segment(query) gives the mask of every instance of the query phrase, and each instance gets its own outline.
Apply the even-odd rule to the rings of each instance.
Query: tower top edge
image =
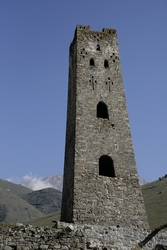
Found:
[[[116,33],[116,29],[112,28],[103,28],[102,31],[95,31],[91,30],[89,24],[88,26],[78,25],[77,24],[76,29],[77,31],[82,30],[86,31],[90,31],[94,33],[103,33],[108,34],[106,33],[111,34],[112,34]]]

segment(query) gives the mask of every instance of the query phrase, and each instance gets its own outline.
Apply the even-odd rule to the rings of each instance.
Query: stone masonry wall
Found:
[[[65,159],[63,192],[61,221],[67,222],[95,224],[101,225],[122,226],[137,225],[140,227],[148,228],[147,219],[142,195],[139,184],[129,123],[124,90],[116,29],[105,29],[101,32],[91,31],[89,26],[77,26],[72,44],[70,48],[68,104]],[[113,161],[115,176],[106,176],[99,174],[99,161],[102,156],[107,157]],[[100,101],[107,107],[108,114],[108,118],[97,117],[97,106]]]
[[[62,223],[58,222],[57,224],[57,228],[53,229],[50,229],[46,227],[35,228],[29,225],[25,226],[21,225],[0,227],[0,250],[27,250],[31,249],[46,250],[53,250],[57,249],[64,250],[78,250],[76,249],[84,250],[88,249],[101,250],[119,250],[127,250],[134,249],[137,245],[137,243],[141,241],[148,235],[149,231],[137,228],[137,227],[128,228],[114,227],[110,227],[90,225],[79,225]],[[154,248],[158,244],[167,245],[167,232],[163,231],[165,232],[161,232],[146,245],[143,249],[146,250],[150,250]]]
[[[70,47],[69,68],[69,76],[68,97],[67,117],[66,128],[66,134],[65,155],[64,164],[66,167],[64,168],[63,185],[63,194],[62,201],[61,216],[61,220],[68,222],[72,222],[73,221],[72,216],[73,218],[72,209],[73,211],[74,189],[74,176],[75,154],[75,134],[76,112],[76,83],[75,85],[76,79],[76,67],[72,67],[72,65],[76,65],[76,44],[77,43],[73,42]]]

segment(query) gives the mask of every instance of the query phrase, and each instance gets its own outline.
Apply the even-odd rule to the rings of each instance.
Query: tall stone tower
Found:
[[[77,26],[73,40],[70,46],[69,73],[68,101],[66,137],[65,158],[64,175],[63,194],[61,216],[61,221],[79,223],[120,226],[127,226],[136,225],[144,227],[148,226],[147,219],[142,196],[139,184],[129,123],[123,84],[117,34],[115,29],[105,29],[101,32],[91,31],[89,26]]]

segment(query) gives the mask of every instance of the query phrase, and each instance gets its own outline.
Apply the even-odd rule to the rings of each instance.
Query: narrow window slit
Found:
[[[92,57],[90,60],[90,66],[94,66],[95,64],[94,63],[94,59]]]
[[[109,90],[111,93],[111,87],[109,82]]]
[[[96,46],[96,50],[99,51],[100,51],[100,45],[98,43]]]
[[[104,67],[107,68],[109,67],[108,62],[108,60],[105,60],[104,63]]]

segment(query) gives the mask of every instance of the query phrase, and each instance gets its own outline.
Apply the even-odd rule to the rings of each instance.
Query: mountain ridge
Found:
[[[14,223],[18,221],[26,221],[34,219],[38,217],[43,217],[44,214],[35,208],[35,207],[28,203],[19,196],[20,194],[15,194],[17,193],[15,189],[13,193],[11,190],[11,186],[13,187],[18,184],[11,185],[9,184],[10,188],[2,188],[1,180],[0,182],[0,221],[3,222],[7,222]],[[20,190],[22,190],[22,188],[20,184],[19,186]],[[24,193],[21,191],[20,191],[20,193]]]
[[[39,190],[40,191],[33,191],[19,184],[16,184],[0,179],[0,222],[11,223],[21,222],[28,221],[35,219],[56,211],[60,210],[61,202],[61,192],[57,190],[52,188]],[[38,204],[35,205],[33,201],[36,201]]]

